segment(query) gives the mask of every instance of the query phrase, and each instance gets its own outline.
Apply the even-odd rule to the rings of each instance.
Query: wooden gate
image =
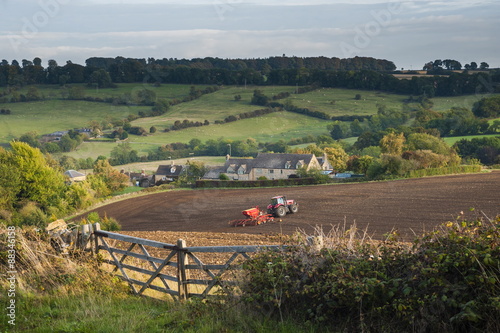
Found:
[[[284,247],[273,245],[265,246],[227,246],[205,247],[187,247],[185,241],[180,239],[176,244],[169,244],[100,230],[99,224],[95,224],[93,234],[94,250],[102,256],[103,262],[113,266],[113,272],[129,284],[135,294],[158,297],[157,292],[168,294],[175,300],[183,300],[193,297],[205,298],[215,296],[221,293],[232,295],[237,293],[238,272],[241,272],[242,263],[250,258],[250,255],[263,250],[278,250]]]

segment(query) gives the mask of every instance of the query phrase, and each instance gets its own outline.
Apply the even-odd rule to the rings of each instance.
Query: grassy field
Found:
[[[287,141],[291,139],[311,135],[327,134],[326,122],[322,120],[288,112],[278,112],[256,118],[252,118],[224,124],[195,127],[177,131],[165,132],[160,131],[152,135],[142,136],[129,135],[128,141],[133,149],[138,151],[139,155],[145,155],[149,152],[155,150],[160,146],[175,142],[187,143],[193,138],[197,138],[204,142],[210,139],[216,139],[222,137],[233,140],[243,140],[248,138],[252,138],[262,142],[275,142],[283,139]],[[117,146],[120,142],[91,142],[83,142],[75,151],[64,154],[77,158],[85,158],[90,157],[95,158],[100,155],[109,156],[113,148]],[[152,125],[160,127],[158,123],[151,122],[146,128]],[[145,118],[153,120],[157,118]]]
[[[153,135],[140,137],[136,136],[129,136],[130,142],[148,143],[189,142],[190,139],[197,138],[204,141],[221,137],[237,140],[245,139],[251,137],[259,141],[266,142],[277,141],[281,139],[288,140],[292,138],[313,134],[317,135],[327,133],[326,127],[328,122],[323,120],[288,112],[278,112],[255,118],[250,118],[224,124],[188,128],[183,130],[167,132],[158,132]],[[143,127],[148,128],[150,125],[161,126],[161,123],[156,123],[154,118],[144,118],[152,121]],[[139,125],[142,123],[133,121],[133,124]]]
[[[462,140],[463,139],[471,140],[475,138],[495,137],[499,137],[500,135],[500,134],[493,134],[491,135],[476,135],[468,136],[450,137],[444,137],[443,139],[447,144],[451,146],[458,141]]]
[[[0,104],[0,107],[10,109],[13,114],[0,116],[0,142],[5,143],[27,132],[35,131],[41,134],[47,134],[57,131],[86,127],[92,119],[99,121],[125,118],[130,114],[136,114],[142,110],[150,110],[150,107],[136,106],[114,106],[111,104],[80,101],[58,100],[47,100],[44,101],[20,103]]]
[[[152,126],[157,127],[157,133],[142,137],[130,135],[129,140],[132,146],[140,155],[144,155],[162,145],[174,142],[189,142],[193,137],[205,141],[210,139],[222,137],[235,140],[245,139],[250,137],[262,142],[270,142],[326,133],[327,121],[287,112],[274,113],[262,117],[242,120],[222,125],[214,125],[215,120],[222,120],[228,116],[263,108],[250,103],[254,90],[258,89],[270,97],[281,92],[292,93],[288,98],[294,105],[328,113],[333,116],[346,115],[369,115],[377,112],[377,105],[382,104],[389,108],[401,108],[403,101],[407,96],[371,91],[325,88],[299,95],[293,94],[296,86],[227,86],[214,93],[204,95],[195,100],[173,106],[166,114],[158,117],[140,118],[132,122],[132,126],[140,126],[148,130]],[[26,132],[33,131],[43,134],[74,128],[86,127],[93,120],[101,121],[126,118],[130,113],[135,115],[140,111],[150,111],[150,106],[115,106],[111,104],[80,101],[60,100],[63,87],[57,86],[39,86],[39,91],[48,101],[0,104],[0,107],[11,109],[12,115],[0,116],[0,144],[4,144]],[[136,92],[142,89],[150,89],[156,93],[157,98],[178,99],[188,95],[191,85],[164,84],[158,87],[147,84],[119,84],[117,88],[99,89],[84,86],[85,95],[102,98]],[[81,145],[78,150],[68,155],[75,157],[96,157],[100,155],[109,156],[110,151],[118,144],[113,142],[89,142]],[[455,106],[470,107],[484,95],[472,95],[470,96],[433,98],[435,111],[443,111]],[[192,121],[202,121],[207,120],[213,125],[168,132],[162,131],[172,126],[175,121],[186,119]],[[235,102],[235,95],[241,95],[241,100]],[[356,94],[362,95],[359,100],[354,99]],[[197,90],[207,86],[196,85]],[[27,92],[26,87],[20,93]],[[281,99],[282,104],[287,100]]]
[[[233,87],[226,87],[216,92],[202,96],[198,99],[192,101],[188,103],[183,103],[173,106],[167,114],[153,118],[144,118],[133,121],[136,126],[148,127],[152,125],[158,126],[162,128],[169,127],[177,120],[202,121],[207,120],[212,123],[216,120],[223,120],[229,116],[264,108],[264,107],[250,104],[254,89],[261,89],[266,95],[271,96],[283,91],[292,92],[295,87],[279,86],[272,86],[268,87]],[[241,95],[241,101],[235,101],[234,95]]]
[[[370,115],[376,113],[378,108],[377,105],[382,104],[389,108],[400,109],[404,101],[408,96],[386,93],[375,91],[365,91],[348,89],[330,88],[322,88],[311,92],[295,95],[291,95],[289,98],[293,105],[304,108],[307,108],[316,111],[322,111],[332,116],[353,115]],[[356,100],[355,98],[356,94],[360,94],[362,99]]]
[[[471,109],[475,103],[485,97],[490,97],[492,94],[473,94],[475,95],[470,95],[455,97],[435,97],[431,99],[434,104],[433,110],[438,111],[445,111],[450,109],[454,107],[463,107],[469,109]]]

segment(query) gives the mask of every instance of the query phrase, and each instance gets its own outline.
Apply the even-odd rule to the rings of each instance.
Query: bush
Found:
[[[116,219],[107,217],[106,213],[102,219],[97,212],[91,212],[87,215],[86,219],[82,219],[79,224],[89,224],[100,223],[101,229],[101,230],[112,231],[117,231],[121,230],[121,226],[120,224]]]
[[[226,174],[222,173],[219,175],[219,180],[226,181],[230,180],[230,179]]]
[[[383,242],[376,244],[354,239],[345,240],[345,233],[320,251],[312,246],[291,246],[279,251],[261,253],[243,265],[249,279],[242,284],[244,302],[255,308],[276,316],[316,322],[336,331],[393,332],[412,332],[417,328],[423,332],[487,332],[499,331],[500,298],[498,294],[500,286],[500,216],[493,220],[480,219],[473,221],[467,221],[460,218],[442,225],[435,231],[418,238],[411,244],[398,243],[393,233]]]

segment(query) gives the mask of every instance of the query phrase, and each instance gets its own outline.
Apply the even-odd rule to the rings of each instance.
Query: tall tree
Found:
[[[59,208],[62,201],[65,188],[63,173],[53,168],[49,160],[45,158],[39,149],[31,147],[26,143],[22,142],[10,142],[12,151],[7,151],[1,147],[0,152],[0,160],[2,165],[7,167],[2,168],[1,172],[8,172],[8,174],[0,174],[0,178],[8,180],[10,178],[16,180],[14,186],[8,190],[13,192],[9,195],[12,206],[15,207],[23,203],[23,201],[32,201],[38,204],[43,210],[48,211],[52,208]],[[3,180],[0,187],[4,185]]]

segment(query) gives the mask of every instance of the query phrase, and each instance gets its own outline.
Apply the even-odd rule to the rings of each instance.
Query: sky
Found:
[[[302,57],[319,56],[345,58],[364,56],[393,61],[398,69],[421,69],[425,63],[437,59],[453,59],[465,64],[487,62],[491,68],[500,67],[500,0],[413,1],[353,0],[332,1],[320,0],[249,0],[0,0],[0,59],[14,60],[41,58],[45,67],[51,58],[62,66],[68,61],[84,65],[89,57],[174,58],[198,58],[209,57],[232,58],[264,58],[281,55]]]

